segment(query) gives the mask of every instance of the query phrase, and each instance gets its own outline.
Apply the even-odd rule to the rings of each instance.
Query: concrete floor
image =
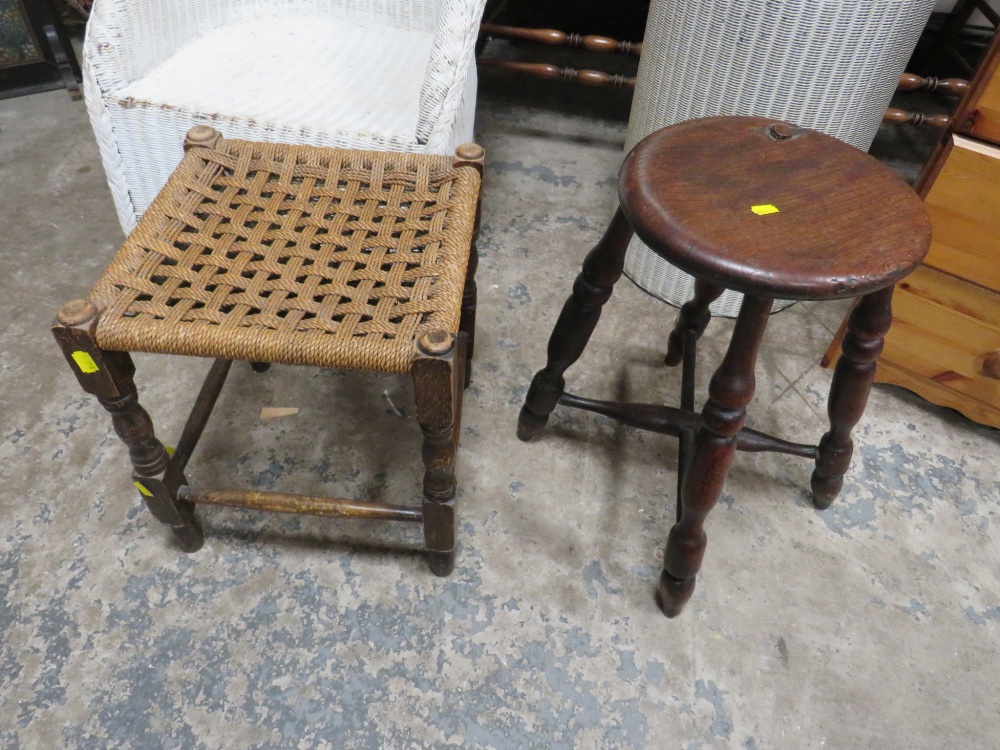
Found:
[[[457,570],[448,580],[431,576],[419,552],[419,530],[203,508],[207,545],[193,556],[180,553],[131,488],[125,452],[96,401],[82,394],[48,334],[49,321],[61,302],[84,294],[121,239],[83,106],[56,92],[0,102],[0,319],[4,336],[0,420],[0,748],[18,748],[946,748],[996,747],[1000,721],[995,675],[1000,673],[1000,582],[997,578],[1000,434],[889,386],[875,388],[842,499],[822,514],[806,498],[810,462],[779,455],[740,455],[709,525],[710,545],[695,596],[681,617],[668,622],[655,607],[653,593],[674,502],[675,443],[578,412],[557,411],[542,439],[523,445],[513,437],[516,415],[532,372],[543,364],[545,341],[584,255],[610,217],[628,107],[622,98],[484,76],[478,129],[488,152],[479,280],[481,293],[475,384],[468,392],[459,462],[461,530]],[[263,376],[237,366],[188,473],[194,482],[414,502],[419,498],[419,441],[406,379],[276,367]],[[822,434],[829,374],[816,365],[843,313],[843,305],[800,304],[770,320],[750,424],[805,442]],[[583,360],[567,374],[572,391],[594,397],[676,401],[679,377],[658,364],[674,311],[622,281]],[[166,442],[175,439],[206,362],[137,356],[142,398]],[[700,384],[723,351],[732,323],[717,320],[707,334]],[[260,421],[263,406],[298,406],[298,416]]]

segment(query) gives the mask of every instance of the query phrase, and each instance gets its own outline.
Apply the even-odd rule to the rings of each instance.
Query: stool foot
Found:
[[[724,287],[712,284],[701,279],[696,279],[694,297],[682,306],[674,329],[669,336],[667,353],[664,358],[664,364],[668,366],[675,366],[681,363],[683,357],[685,336],[687,332],[694,332],[696,342],[705,331],[711,319],[710,305],[723,293]]]
[[[254,372],[259,373],[264,373],[268,371],[271,366],[271,362],[251,362],[250,365]]]
[[[541,429],[554,409],[565,387],[563,374],[582,354],[599,320],[603,306],[611,296],[614,285],[622,275],[626,250],[633,231],[620,207],[601,239],[585,258],[581,272],[574,282],[572,294],[564,305],[549,339],[546,366],[535,374],[529,387],[518,424],[518,438],[528,440]]]
[[[848,327],[842,346],[842,353],[835,368],[828,400],[828,412],[831,428],[822,438],[817,449],[816,466],[811,479],[814,506],[821,510],[829,507],[842,489],[844,477],[850,465],[853,452],[852,430],[863,415],[875,374],[877,360],[883,348],[884,338],[892,322],[891,303],[893,286],[862,297],[849,316]]]
[[[662,571],[657,588],[656,597],[657,604],[666,617],[673,618],[679,615],[693,594],[695,587],[695,578],[679,579],[670,576],[666,571]]]
[[[435,575],[442,577],[446,577],[450,575],[454,568],[456,559],[456,552],[454,550],[444,552],[436,551],[431,551],[427,553],[429,567]]]
[[[200,525],[196,520],[192,519],[192,523],[188,525],[171,527],[174,537],[182,551],[186,553],[193,553],[199,551],[204,544],[204,537],[202,529]]]

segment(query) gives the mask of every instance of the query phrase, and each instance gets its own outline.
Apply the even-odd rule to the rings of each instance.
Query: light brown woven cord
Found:
[[[265,144],[223,139],[218,149],[192,148],[93,289],[90,298],[104,310],[97,329],[97,343],[104,348],[408,373],[417,335],[435,327],[456,333],[479,190],[479,175],[473,167],[454,168],[450,157]]]

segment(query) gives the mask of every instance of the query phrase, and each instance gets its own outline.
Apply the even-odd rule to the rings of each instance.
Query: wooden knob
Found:
[[[786,123],[775,123],[770,126],[768,130],[769,135],[775,140],[786,140],[791,138],[794,134],[794,128],[790,125]]]
[[[66,303],[61,307],[57,314],[57,319],[60,324],[71,327],[80,326],[94,318],[98,312],[97,307],[90,301],[86,299],[77,299]]]
[[[463,143],[456,148],[455,156],[464,161],[478,161],[484,158],[485,154],[483,147],[476,143]]]
[[[421,351],[426,354],[436,356],[440,356],[446,354],[453,348],[455,341],[455,335],[449,332],[439,329],[435,329],[421,334],[418,339],[418,346]]]
[[[216,148],[222,137],[220,132],[207,125],[196,125],[187,132],[184,142],[184,147],[185,151],[194,147]]]
[[[1000,380],[1000,349],[980,356],[978,360],[979,369],[984,376],[994,379]]]

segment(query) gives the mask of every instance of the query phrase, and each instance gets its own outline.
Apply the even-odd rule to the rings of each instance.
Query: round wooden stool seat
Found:
[[[694,276],[737,291],[770,298],[825,299],[863,295],[894,284],[919,264],[929,247],[930,225],[922,202],[906,183],[870,156],[830,136],[771,119],[751,117],[713,117],[690,121],[655,132],[636,145],[625,161],[619,175],[619,199],[630,224],[642,240],[661,257]]]

